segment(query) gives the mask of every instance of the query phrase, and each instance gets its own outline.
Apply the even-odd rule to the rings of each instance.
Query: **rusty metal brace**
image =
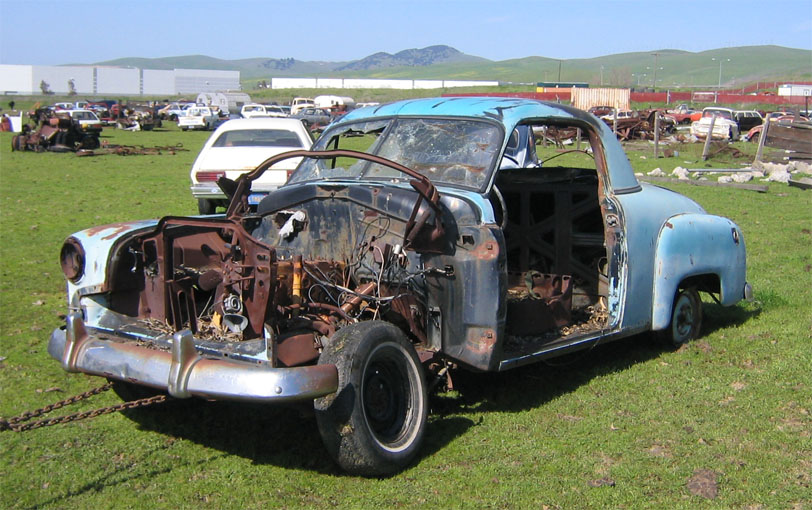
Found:
[[[112,382],[32,411],[28,411],[16,416],[7,419],[0,417],[0,432],[8,430],[19,432],[58,424],[71,422],[129,409],[137,408],[164,402],[168,399],[167,395],[163,394],[96,409],[53,418],[47,418],[32,422],[26,422],[31,419],[48,413],[52,411],[88,398],[108,390],[112,387]]]

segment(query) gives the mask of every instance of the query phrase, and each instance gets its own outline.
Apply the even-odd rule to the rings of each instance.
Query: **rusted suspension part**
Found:
[[[0,417],[0,431],[10,430],[18,432],[54,425],[71,422],[129,409],[133,409],[163,402],[167,400],[167,396],[163,394],[137,400],[121,403],[115,405],[53,418],[47,418],[32,422],[27,421],[31,419],[48,413],[52,411],[88,398],[108,390],[112,387],[112,382],[35,410],[25,412],[17,416],[7,419]]]

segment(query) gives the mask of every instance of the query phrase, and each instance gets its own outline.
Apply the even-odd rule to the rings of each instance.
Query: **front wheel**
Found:
[[[314,404],[319,430],[327,450],[341,468],[350,473],[367,476],[382,476],[392,474],[406,467],[418,453],[424,434],[428,410],[426,385],[422,368],[415,349],[398,328],[386,322],[370,321],[346,326],[334,336],[319,358],[319,364],[333,364],[337,367],[339,383],[337,392],[315,400]]]
[[[694,286],[683,290],[677,293],[673,306],[670,324],[667,329],[658,332],[659,338],[667,345],[678,347],[694,339],[698,338],[700,332],[702,319],[702,303],[698,292]]]

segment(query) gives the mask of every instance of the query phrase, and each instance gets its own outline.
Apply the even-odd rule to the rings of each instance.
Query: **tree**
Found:
[[[50,90],[50,87],[48,83],[41,79],[40,88],[43,95],[50,95],[54,94],[54,92]]]
[[[72,78],[68,80],[68,95],[71,96],[76,96],[77,94],[74,78],[73,80]]]

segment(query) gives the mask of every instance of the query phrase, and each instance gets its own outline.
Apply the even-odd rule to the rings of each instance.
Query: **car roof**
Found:
[[[256,117],[255,118],[239,119],[234,119],[224,123],[218,128],[219,132],[247,129],[284,129],[295,130],[301,123],[300,119],[290,118]]]
[[[352,111],[343,118],[341,122],[350,122],[359,118],[368,118],[398,116],[479,117],[493,120],[501,123],[510,130],[523,119],[556,117],[575,118],[597,126],[597,120],[586,112],[564,105],[531,99],[519,98],[485,97],[440,97],[432,98],[406,100]]]

